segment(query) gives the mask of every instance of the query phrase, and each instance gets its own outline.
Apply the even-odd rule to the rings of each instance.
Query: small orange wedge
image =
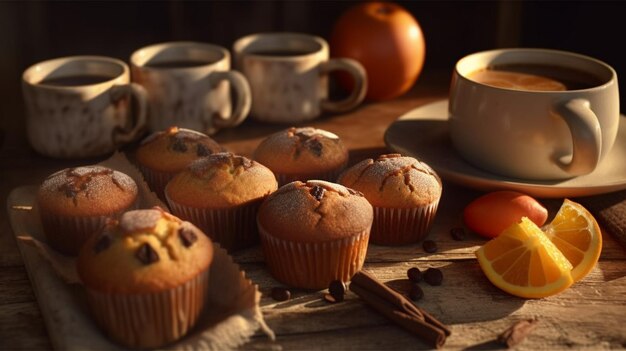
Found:
[[[512,225],[506,229],[497,237],[488,242],[475,252],[482,270],[490,281],[499,288],[513,295],[526,298],[539,298],[554,295],[568,288],[574,281],[571,274],[572,265],[556,246],[544,233],[538,226],[526,217],[523,217],[521,221]]]
[[[566,199],[552,222],[543,228],[545,233],[569,261],[573,267],[571,274],[575,282],[583,278],[592,270],[599,259],[602,248],[602,237],[600,228],[594,217],[581,205]]]

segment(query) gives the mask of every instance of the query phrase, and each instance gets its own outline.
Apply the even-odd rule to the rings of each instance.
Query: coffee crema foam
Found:
[[[566,85],[556,80],[543,76],[525,73],[494,70],[488,69],[484,69],[470,73],[469,78],[480,83],[496,87],[520,90],[541,91],[563,91],[567,90]]]

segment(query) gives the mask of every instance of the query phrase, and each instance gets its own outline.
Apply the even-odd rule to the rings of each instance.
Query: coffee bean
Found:
[[[409,291],[409,298],[414,301],[420,300],[424,295],[423,291],[418,284],[412,284],[412,285]]]
[[[450,233],[453,239],[457,241],[460,241],[465,240],[466,235],[464,229],[459,227],[455,228],[450,229]]]
[[[346,287],[342,280],[333,280],[329,285],[329,292],[336,302],[340,302],[344,300],[345,290],[346,292]]]
[[[436,268],[428,268],[423,275],[424,281],[430,285],[434,286],[438,286],[442,284],[443,278],[443,276],[442,271]]]
[[[325,294],[324,296],[324,300],[327,302],[331,303],[335,303],[343,301],[343,297],[339,300],[332,296],[334,295],[331,294]]]
[[[417,283],[421,281],[422,279],[422,275],[420,270],[416,267],[411,267],[413,268],[408,269],[407,274],[408,277],[411,282]]]
[[[429,253],[433,253],[437,251],[437,245],[434,241],[430,240],[425,240],[422,245],[425,252]]]
[[[280,302],[289,300],[291,297],[291,293],[288,289],[281,287],[274,287],[271,292],[271,296],[275,301],[279,301]]]

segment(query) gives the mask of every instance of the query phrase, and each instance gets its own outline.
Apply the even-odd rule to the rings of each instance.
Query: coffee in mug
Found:
[[[233,46],[236,68],[244,73],[250,84],[252,95],[251,116],[259,121],[292,124],[311,120],[318,117],[322,112],[341,113],[357,107],[364,99],[367,87],[367,78],[364,68],[355,60],[344,58],[329,58],[328,43],[321,38],[305,34],[293,33],[264,33],[250,35],[237,40]],[[345,99],[337,101],[329,100],[328,74],[334,70],[347,72],[355,82],[354,88]]]
[[[485,170],[508,177],[533,180],[553,180],[570,178],[592,172],[610,151],[616,139],[619,123],[619,97],[616,71],[607,64],[588,56],[556,50],[519,48],[494,50],[472,54],[461,59],[456,64],[451,86],[449,106],[451,140],[458,153],[470,163]]]
[[[234,127],[242,123],[249,113],[251,101],[250,87],[244,76],[239,72],[230,70],[230,53],[220,46],[197,42],[171,42],[147,46],[134,52],[130,57],[133,80],[147,89],[149,105],[148,126],[151,131],[164,130],[173,125],[198,131],[208,134],[213,134],[222,128]],[[235,97],[231,99],[231,86]]]
[[[469,74],[468,78],[477,82],[497,87],[521,90],[538,91],[558,91],[587,89],[596,86],[601,85],[601,81],[598,77],[580,70],[558,66],[551,66],[539,64],[509,64],[493,66],[478,70]]]
[[[124,62],[113,58],[98,56],[73,56],[49,60],[35,64],[24,71],[22,78],[22,86],[26,109],[26,127],[29,142],[36,151],[44,155],[61,158],[81,158],[101,156],[111,152],[120,146],[135,139],[146,123],[146,93],[141,86],[131,83],[129,68]],[[137,103],[136,113],[131,113],[131,95]]]

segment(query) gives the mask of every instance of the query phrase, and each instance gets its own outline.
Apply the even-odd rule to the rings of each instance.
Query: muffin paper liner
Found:
[[[279,281],[292,287],[308,289],[318,289],[327,288],[332,280],[341,280],[345,282],[349,281],[354,274],[361,269],[365,260],[370,232],[369,229],[353,236],[341,239],[322,242],[298,242],[285,240],[277,238],[268,233],[259,224],[259,231],[264,254],[270,273]]]
[[[137,163],[136,165],[139,169],[149,187],[161,200],[165,201],[164,189],[167,184],[173,177],[176,173],[168,172],[162,172],[151,169]]]
[[[196,208],[179,204],[166,197],[173,214],[182,219],[192,222],[213,240],[220,243],[228,252],[256,245],[259,241],[259,237],[256,222],[256,216],[258,209],[263,201],[264,197],[244,204],[236,207],[224,209]]]
[[[374,206],[374,217],[370,239],[370,243],[381,245],[401,245],[415,243],[420,241],[426,237],[433,223],[438,206],[439,200],[428,205],[412,208],[387,208]]]
[[[56,250],[64,254],[76,256],[82,246],[90,236],[97,232],[104,224],[109,217],[116,217],[126,210],[106,216],[94,216],[90,217],[68,216],[62,216],[54,214],[45,213],[41,213],[41,221],[48,244]],[[62,235],[54,234],[56,233],[62,233]]]
[[[193,279],[181,285],[165,291],[145,294],[131,294],[105,293],[87,288],[87,299],[93,314],[98,323],[106,332],[108,336],[122,344],[134,348],[151,348],[168,344],[183,337],[196,323],[205,305],[208,289],[209,271],[205,270]]]

